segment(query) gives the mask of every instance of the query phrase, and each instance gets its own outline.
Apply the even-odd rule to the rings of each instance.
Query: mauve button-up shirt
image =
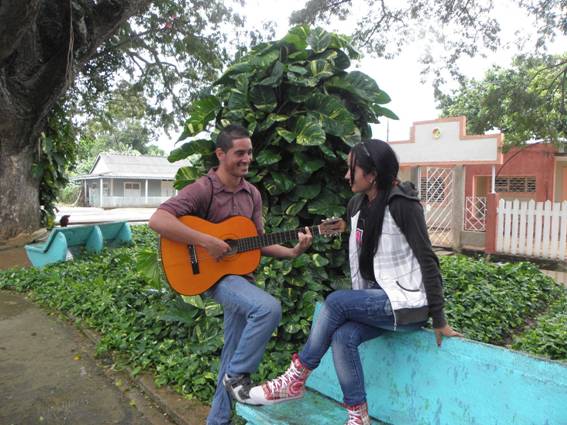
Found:
[[[255,224],[259,235],[263,235],[262,208],[261,196],[257,188],[242,178],[240,184],[234,191],[228,190],[219,179],[213,167],[207,174],[179,191],[177,195],[162,203],[159,208],[179,217],[185,215],[196,215],[214,223],[220,222],[232,216],[240,215],[251,219]],[[204,217],[208,210],[208,215]]]

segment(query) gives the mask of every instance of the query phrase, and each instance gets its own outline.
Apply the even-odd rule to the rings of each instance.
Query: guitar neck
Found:
[[[280,244],[298,239],[298,233],[304,230],[304,228],[298,228],[300,229],[279,232],[253,237],[237,239],[237,248],[238,252],[245,252],[276,244]],[[315,225],[308,228],[314,237],[320,235],[319,226]]]

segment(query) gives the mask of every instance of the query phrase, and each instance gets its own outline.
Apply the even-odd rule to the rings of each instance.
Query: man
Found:
[[[262,201],[258,189],[244,179],[252,160],[252,142],[246,129],[237,125],[228,125],[218,136],[215,153],[220,165],[210,170],[207,175],[182,189],[176,196],[163,203],[150,219],[149,226],[163,237],[177,242],[202,246],[215,258],[220,261],[231,248],[222,240],[190,228],[181,223],[176,217],[184,215],[196,215],[215,223],[222,221],[231,216],[240,215],[250,218],[255,224],[259,234],[263,234],[262,213]],[[207,421],[208,425],[229,425],[232,411],[231,399],[244,402],[249,401],[250,373],[256,371],[264,352],[266,344],[281,319],[281,307],[279,301],[252,283],[252,277],[229,275],[218,282],[205,293],[224,307],[224,341],[216,390]],[[263,255],[285,258],[293,258],[301,254],[311,245],[312,236],[306,227],[306,233],[298,233],[299,242],[291,249],[277,244],[260,249]]]

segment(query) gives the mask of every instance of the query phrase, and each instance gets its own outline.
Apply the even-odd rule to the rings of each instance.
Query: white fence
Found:
[[[509,201],[500,199],[497,210],[497,227],[496,252],[561,260],[565,260],[567,240],[567,201],[560,203],[525,201],[520,202],[519,200]]]

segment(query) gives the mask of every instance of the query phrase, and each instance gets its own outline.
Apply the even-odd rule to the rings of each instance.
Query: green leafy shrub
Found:
[[[214,163],[214,144],[220,128],[229,123],[239,123],[250,131],[255,158],[247,178],[259,188],[262,193],[266,232],[287,230],[317,223],[329,216],[344,216],[347,202],[353,194],[344,179],[347,154],[353,144],[371,136],[370,123],[378,123],[381,116],[396,118],[395,114],[383,106],[391,100],[372,78],[359,71],[348,71],[352,60],[359,58],[348,37],[305,26],[294,27],[282,40],[262,44],[246,53],[226,70],[205,95],[193,103],[180,140],[192,139],[171,153],[170,162],[190,157],[195,166],[181,168],[177,174],[175,185],[179,189],[205,173]],[[293,261],[264,258],[257,282],[283,303],[283,323],[268,348],[267,362],[260,369],[261,375],[274,364],[282,366],[290,360],[288,354],[307,338],[315,301],[320,300],[334,288],[344,284],[347,267],[346,245],[342,239],[328,240],[318,239],[308,253]],[[282,347],[287,347],[285,356],[278,355]],[[199,138],[204,132],[209,132],[209,138]]]
[[[480,260],[475,260],[462,256],[441,257],[446,305],[446,312],[449,323],[461,331],[466,337],[479,341],[502,345],[506,343],[514,332],[523,328],[552,302],[565,293],[565,289],[550,278],[541,273],[533,264],[522,262],[510,264],[495,264]]]
[[[41,270],[33,268],[0,271],[0,289],[12,289],[28,293],[39,304],[60,311],[100,333],[101,337],[97,348],[98,354],[115,353],[118,367],[128,365],[134,372],[151,371],[157,383],[169,385],[186,396],[209,402],[214,392],[222,342],[222,308],[213,301],[198,297],[188,297],[184,300],[152,281],[153,273],[147,273],[146,264],[135,264],[142,252],[156,252],[157,236],[146,226],[133,226],[134,246],[103,251],[101,255],[85,255],[73,261],[52,265]],[[564,290],[527,263],[503,265],[499,266],[463,257],[444,257],[441,262],[445,276],[446,309],[449,320],[469,338],[502,343],[506,335],[529,323],[533,325],[515,339],[514,348],[561,360],[567,360],[565,349],[565,312],[567,301]],[[291,261],[273,262],[264,261],[258,273],[258,283],[280,298],[284,309],[284,319],[269,344],[256,379],[272,377],[288,365],[291,354],[304,344],[314,306],[330,285],[324,285],[325,267],[311,267],[303,280],[289,278],[290,270],[304,262],[324,264],[324,260],[311,253]],[[350,281],[343,275],[341,282],[332,282],[336,287],[348,287]],[[552,307],[542,316],[538,316],[553,299]],[[306,312],[296,317],[288,317],[298,310]],[[510,326],[504,326],[499,319],[500,314]],[[502,314],[502,308],[513,313]]]
[[[512,346],[512,348],[538,355],[546,356],[552,359],[561,360],[567,360],[567,294],[563,293],[550,307],[548,312],[538,317],[533,326],[529,328],[523,333],[515,337]]]

